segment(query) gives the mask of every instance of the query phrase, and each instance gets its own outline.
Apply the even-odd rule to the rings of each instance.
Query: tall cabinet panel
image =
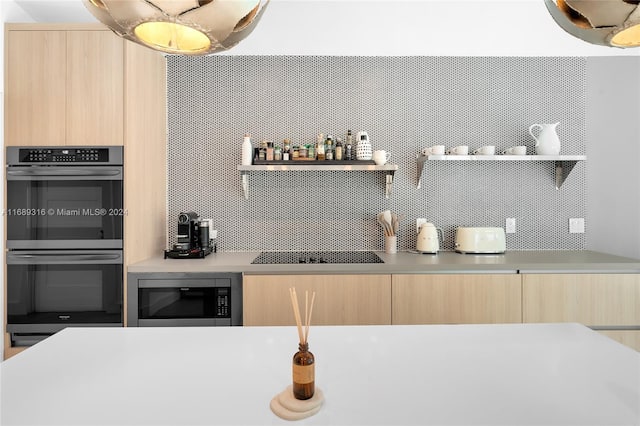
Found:
[[[126,309],[126,265],[163,252],[166,244],[166,61],[162,54],[122,40],[100,24],[5,24],[5,146],[61,146],[65,145],[86,146],[124,145],[124,309]],[[12,347],[6,328],[6,295],[3,321],[4,355],[6,359],[25,347]]]
[[[67,58],[66,144],[71,145],[123,145],[123,80],[124,42],[109,31],[68,31],[67,36]]]
[[[65,145],[66,87],[66,64],[64,60],[66,53],[66,33],[62,31],[6,31],[5,36],[6,43],[5,86],[6,103],[5,108],[5,145]]]
[[[5,29],[6,45],[6,65],[5,82],[6,98],[5,145],[55,146],[66,145],[123,145],[124,105],[124,78],[123,74],[124,54],[124,41],[102,26],[85,24],[68,26],[52,24],[45,27],[37,24],[7,24]]]

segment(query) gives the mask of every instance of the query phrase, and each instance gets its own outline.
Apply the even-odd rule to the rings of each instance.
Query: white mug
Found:
[[[473,154],[476,155],[494,155],[495,153],[495,146],[482,146],[474,151]]]
[[[527,150],[526,146],[514,146],[509,148],[508,148],[502,152],[502,154],[507,155],[526,155],[526,150]]]
[[[423,156],[436,155],[444,155],[445,153],[445,146],[443,145],[436,145],[431,147],[425,148],[421,152]]]
[[[376,165],[382,165],[386,164],[389,160],[390,156],[390,154],[383,150],[375,150],[373,153],[373,161],[374,161]]]
[[[470,148],[466,145],[460,145],[462,146],[457,146],[449,149],[447,154],[454,155],[468,155],[469,149]]]

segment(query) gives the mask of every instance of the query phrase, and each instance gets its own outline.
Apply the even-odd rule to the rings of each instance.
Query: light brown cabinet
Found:
[[[523,274],[523,322],[578,322],[588,326],[640,326],[640,275],[632,274]]]
[[[248,326],[263,325],[267,326],[295,325],[295,321],[288,288],[295,287],[301,306],[304,305],[304,291],[316,292],[312,321],[312,325],[354,325],[391,324],[391,275],[244,275],[243,280],[243,325]]]
[[[102,26],[88,25],[63,26],[30,24],[7,24],[5,29],[6,45],[5,94],[6,98],[5,145],[21,146],[102,145],[124,145],[124,41]]]
[[[124,266],[158,255],[166,246],[166,61],[162,54],[130,42],[125,42],[100,24],[5,24],[5,145],[48,146],[75,145],[93,146],[108,145],[124,145]],[[6,304],[3,322],[5,359],[25,348],[11,348],[6,329]],[[125,273],[123,295],[127,294]],[[122,311],[126,312],[126,295]]]
[[[628,346],[640,351],[640,275],[636,274],[523,274],[523,322],[577,322],[594,328],[606,335]]]
[[[520,276],[516,274],[425,274],[421,275],[393,275],[392,286],[392,324],[451,324],[474,323],[518,323],[522,321],[521,308],[521,283]]]

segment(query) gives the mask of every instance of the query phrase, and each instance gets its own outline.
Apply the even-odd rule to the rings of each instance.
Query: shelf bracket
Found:
[[[385,198],[387,199],[390,197],[392,190],[394,176],[394,172],[389,170],[386,174]]]
[[[425,160],[426,162],[427,158],[428,157],[417,154],[416,159],[417,157],[417,167],[418,165],[417,174],[418,181],[417,184],[417,189],[420,189],[421,185],[422,175],[424,168]]]
[[[570,161],[561,161],[555,161],[555,179],[556,189],[560,189],[560,188],[566,179],[573,169],[577,162],[572,160]]]
[[[245,172],[241,172],[242,185],[242,189],[244,194],[244,198],[248,200],[249,196],[249,187],[248,174]]]

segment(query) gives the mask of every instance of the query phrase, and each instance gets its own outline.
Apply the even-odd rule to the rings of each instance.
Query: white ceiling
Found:
[[[640,49],[621,49],[592,45],[568,35],[553,21],[542,0],[289,0],[270,0],[271,4],[265,15],[251,36],[225,54],[298,55],[359,55],[513,56],[639,56]],[[82,0],[0,0],[0,17],[5,22],[98,22],[85,8]]]
[[[96,20],[87,10],[84,6],[81,0],[13,0],[18,7],[19,7],[36,22],[95,22]]]

